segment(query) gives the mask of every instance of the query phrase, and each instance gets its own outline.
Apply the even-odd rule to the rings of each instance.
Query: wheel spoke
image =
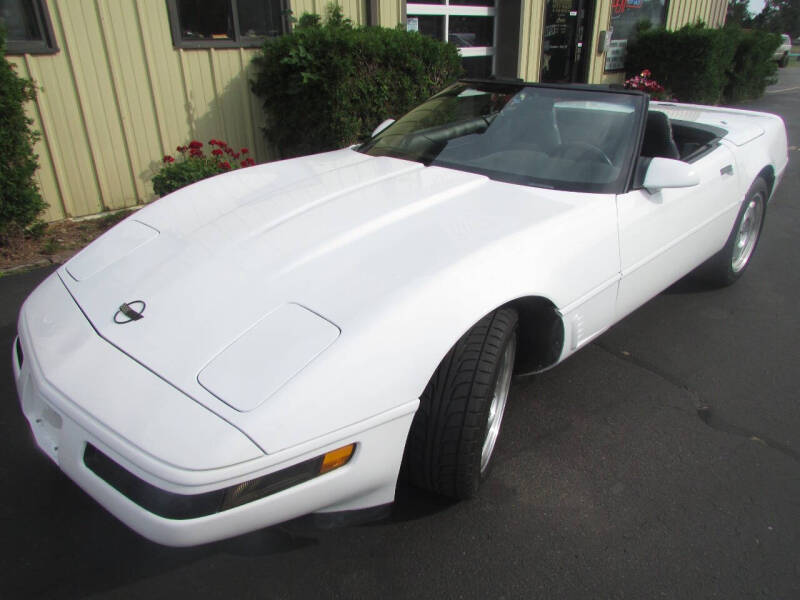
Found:
[[[482,474],[486,471],[498,437],[510,388],[516,350],[516,336],[512,336],[504,351],[501,361],[493,395],[489,409],[489,413],[487,421],[487,431],[482,448],[481,455],[480,471]]]
[[[763,214],[763,198],[760,194],[750,199],[738,229],[731,259],[731,268],[734,273],[738,273],[743,270],[748,263],[752,255],[756,245],[760,231]]]

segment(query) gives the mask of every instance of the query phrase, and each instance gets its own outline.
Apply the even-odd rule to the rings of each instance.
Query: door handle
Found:
[[[725,166],[720,169],[720,174],[723,175],[733,175],[733,166],[730,164]]]

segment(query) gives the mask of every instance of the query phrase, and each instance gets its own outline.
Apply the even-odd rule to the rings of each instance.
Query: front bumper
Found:
[[[58,280],[52,276],[28,300],[20,316],[19,343],[13,344],[13,367],[21,404],[37,444],[65,473],[99,503],[136,532],[156,542],[173,546],[190,546],[230,537],[310,513],[359,510],[393,502],[396,479],[408,430],[417,404],[417,400],[329,435],[271,455],[264,454],[242,434],[186,396],[175,398],[176,390],[98,337]],[[86,457],[98,452],[130,477],[166,494],[199,501],[219,491],[295,467],[351,442],[357,445],[351,460],[342,467],[245,504],[229,508],[206,509],[166,518],[144,507],[142,500],[95,465],[87,465]]]

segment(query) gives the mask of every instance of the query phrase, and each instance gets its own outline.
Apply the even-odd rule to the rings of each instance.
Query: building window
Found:
[[[424,3],[407,3],[407,30],[418,31],[424,35],[452,43],[458,47],[466,74],[470,77],[487,77],[493,73],[493,60],[495,52],[495,20],[496,12],[494,0],[428,0]]]
[[[288,31],[288,0],[167,0],[174,46],[180,48],[239,47],[256,47],[262,45],[265,38],[278,36]]]
[[[46,0],[0,0],[0,23],[7,31],[7,54],[41,54],[54,53],[58,51],[55,41],[47,7]]]
[[[627,42],[635,38],[638,27],[645,23],[649,23],[651,27],[664,27],[666,23],[667,7],[667,0],[612,0],[611,15],[611,25],[613,29],[611,43],[606,54],[605,71],[623,71]]]

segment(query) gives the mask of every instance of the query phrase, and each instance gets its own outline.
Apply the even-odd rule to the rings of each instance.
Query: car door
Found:
[[[738,171],[733,155],[726,147],[719,145],[711,152],[691,163],[700,178],[700,184],[691,187],[662,189],[651,193],[644,189],[637,189],[617,196],[617,206],[621,263],[621,279],[616,308],[616,318],[620,319],[673,283],[711,256],[724,245],[734,222],[739,201]]]

